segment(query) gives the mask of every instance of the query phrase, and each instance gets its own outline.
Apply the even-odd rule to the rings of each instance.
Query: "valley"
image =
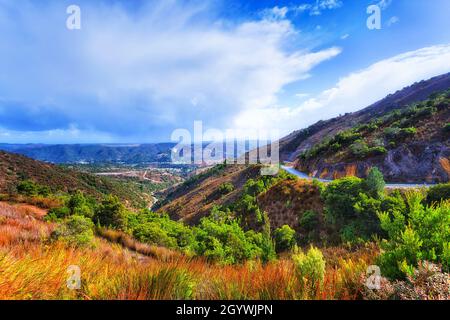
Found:
[[[0,145],[0,175],[0,299],[218,299],[233,300],[274,299],[278,300],[345,299],[384,300],[450,299],[450,199],[449,166],[450,75],[446,74],[408,87],[361,111],[318,123],[280,139],[282,166],[276,175],[263,175],[264,164],[238,165],[232,159],[213,165],[176,164],[169,161],[171,144],[100,145]],[[81,273],[80,286],[74,290],[66,285],[68,266],[78,266]],[[371,289],[368,285],[368,270],[372,265],[380,269],[379,288]]]

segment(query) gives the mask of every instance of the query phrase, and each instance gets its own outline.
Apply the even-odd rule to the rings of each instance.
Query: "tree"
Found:
[[[119,200],[116,196],[110,195],[105,199],[103,200],[101,204],[97,209],[94,216],[94,221],[102,226],[115,228],[121,230],[125,230],[126,226],[127,218],[127,213],[125,207]]]
[[[368,194],[369,195],[374,198],[379,199],[383,197],[384,193],[385,183],[383,175],[380,170],[376,167],[374,167],[370,169],[370,170],[367,177],[364,182],[365,189]]]
[[[69,218],[64,222],[58,226],[58,227],[52,234],[52,238],[60,240],[70,245],[77,246],[85,246],[91,243],[94,237],[93,228],[94,227],[93,222],[89,219],[82,216],[74,215]]]
[[[71,215],[81,215],[85,216],[89,218],[93,218],[93,214],[94,214],[93,210],[89,205],[86,198],[82,192],[78,190],[77,190],[75,194],[71,195],[67,203],[67,206],[69,210]]]
[[[295,230],[294,230],[287,225],[283,225],[283,226],[275,230],[274,235],[274,237],[276,245],[276,249],[279,253],[280,252],[286,251],[291,249],[296,245],[295,234]]]

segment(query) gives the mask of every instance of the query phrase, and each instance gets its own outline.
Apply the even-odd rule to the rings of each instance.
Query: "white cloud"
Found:
[[[319,120],[325,120],[344,113],[357,111],[383,98],[387,95],[421,80],[427,79],[450,71],[450,44],[429,47],[405,53],[376,63],[363,70],[355,72],[339,80],[335,86],[304,102],[300,106],[292,108],[287,107],[273,108],[267,108],[260,112],[247,111],[236,119],[236,123],[242,125],[246,123],[257,128],[266,128],[270,127],[283,128],[283,134],[305,127]]]
[[[263,18],[270,20],[275,20],[284,19],[286,16],[289,10],[288,7],[281,7],[275,6],[275,7],[263,10],[262,13]]]
[[[342,1],[338,0],[317,0],[314,4],[310,4],[306,3],[302,4],[292,7],[292,11],[299,13],[307,12],[312,16],[314,16],[321,15],[323,10],[330,10],[339,8],[343,5]]]
[[[389,27],[399,22],[401,20],[396,16],[391,17],[388,21],[387,24],[388,28]]]
[[[349,34],[345,34],[341,36],[341,40],[347,40],[345,39],[349,38],[350,35]]]
[[[0,101],[14,101],[35,108],[42,105],[58,116],[59,124],[52,127],[51,118],[36,130],[66,130],[75,126],[80,132],[97,131],[99,136],[107,135],[128,140],[149,139],[168,140],[172,129],[179,127],[191,127],[194,120],[204,120],[205,126],[228,127],[235,114],[247,109],[260,109],[276,104],[281,90],[288,84],[308,77],[311,69],[322,62],[339,54],[340,50],[335,48],[315,52],[287,50],[288,44],[297,37],[298,30],[285,17],[288,9],[278,8],[271,13],[278,18],[238,22],[218,20],[211,14],[212,8],[202,2],[181,5],[179,1],[149,1],[137,14],[118,5],[108,6],[80,0],[79,4],[82,10],[82,30],[69,32],[64,26],[64,3],[22,1],[28,10],[14,10],[15,3],[0,0],[0,21],[0,29],[5,30],[0,39]],[[33,130],[34,119],[39,119],[39,107],[33,114],[33,119],[27,118],[29,114],[24,106],[20,116],[13,112],[14,107],[0,104],[0,113],[13,115],[8,123],[2,122],[0,126],[12,132],[22,125]]]

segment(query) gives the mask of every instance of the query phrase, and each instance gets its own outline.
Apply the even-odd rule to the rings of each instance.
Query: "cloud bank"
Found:
[[[259,113],[248,111],[243,112],[235,121],[237,126],[245,126],[250,123],[256,127],[277,126],[284,128],[283,134],[308,126],[319,120],[325,120],[345,113],[359,110],[370,105],[383,98],[389,94],[419,81],[450,72],[450,44],[427,47],[398,55],[378,62],[365,69],[352,73],[340,79],[335,86],[322,92],[318,95],[307,100],[300,105],[295,107],[268,108]]]
[[[153,1],[135,8],[127,7],[119,2],[106,2],[78,1],[82,13],[81,30],[70,31],[65,28],[66,8],[61,1],[13,1],[0,0],[0,71],[0,136],[16,141],[33,141],[64,142],[76,140],[84,142],[107,141],[144,141],[169,140],[171,131],[176,128],[191,128],[193,120],[203,120],[206,127],[229,128],[237,113],[267,108],[277,103],[277,96],[287,84],[307,78],[311,69],[322,62],[338,55],[341,49],[331,48],[314,52],[288,49],[287,43],[295,42],[298,32],[289,20],[284,19],[286,12],[282,9],[275,10],[276,20],[265,16],[258,20],[236,22],[217,18],[213,13],[214,7],[204,2]]]

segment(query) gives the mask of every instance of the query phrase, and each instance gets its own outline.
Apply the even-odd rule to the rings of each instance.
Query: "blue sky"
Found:
[[[163,0],[148,1],[24,0],[0,0],[0,142],[21,143],[153,142],[170,140],[171,134],[177,128],[192,129],[194,120],[202,120],[205,128],[248,130],[278,130],[281,136],[320,120],[360,109],[397,90],[414,82],[450,71],[450,0],[357,0],[241,1],[235,0],[185,1]],[[76,3],[81,9],[81,30],[67,30],[66,25],[66,7]],[[375,3],[381,8],[382,30],[370,30],[366,27],[367,7]]]

